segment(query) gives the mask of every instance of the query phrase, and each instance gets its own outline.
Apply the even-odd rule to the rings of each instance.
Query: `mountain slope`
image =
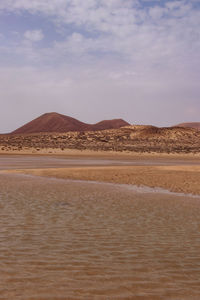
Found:
[[[200,131],[192,128],[170,127],[160,128],[153,126],[135,125],[133,126],[125,126],[121,128],[95,131],[75,132],[63,132],[65,133],[57,132],[41,133],[20,134],[0,135],[0,149],[6,153],[8,151],[17,149],[23,153],[23,149],[35,149],[36,152],[45,150],[51,153],[52,149],[62,150],[69,149],[100,151],[98,150],[107,151],[126,151],[142,153],[144,152],[171,153],[200,153]]]
[[[12,134],[27,134],[31,133],[50,132],[58,132],[63,133],[61,132],[78,131],[93,131],[109,129],[118,128],[129,125],[128,123],[121,119],[118,119],[102,121],[96,124],[88,124],[80,121],[74,118],[53,112],[54,113],[46,113],[19,128],[12,132]]]
[[[104,120],[93,125],[91,125],[92,127],[92,131],[96,131],[108,129],[118,129],[122,127],[130,125],[130,124],[125,121],[122,119],[115,119],[111,120]]]
[[[182,123],[175,126],[181,127],[185,127],[194,128],[200,130],[200,122],[190,122],[186,123]]]

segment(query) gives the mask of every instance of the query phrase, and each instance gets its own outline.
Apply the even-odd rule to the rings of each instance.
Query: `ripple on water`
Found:
[[[5,299],[120,299],[200,299],[200,206],[199,199],[164,194],[138,193],[119,186],[92,184],[6,175],[0,175],[0,298]]]

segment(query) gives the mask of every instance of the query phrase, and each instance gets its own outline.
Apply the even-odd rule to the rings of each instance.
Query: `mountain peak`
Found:
[[[60,114],[56,112],[50,112],[42,115],[12,132],[12,134],[27,134],[31,133],[50,132],[58,132],[81,131],[95,131],[109,129],[117,129],[124,126],[131,125],[125,121],[121,119],[106,120],[99,122],[95,124],[88,124],[80,121],[74,118]]]

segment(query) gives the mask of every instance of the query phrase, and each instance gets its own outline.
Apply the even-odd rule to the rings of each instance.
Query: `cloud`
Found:
[[[104,58],[112,63],[115,59],[117,65],[119,60],[133,67],[134,71],[146,72],[147,69],[158,69],[173,68],[182,70],[184,66],[191,69],[197,69],[199,59],[200,47],[200,35],[199,31],[200,23],[200,10],[193,6],[194,1],[178,0],[180,1],[163,1],[161,6],[160,1],[146,1],[147,5],[141,5],[145,1],[131,0],[87,0],[83,1],[79,0],[37,0],[33,1],[23,0],[2,0],[0,4],[0,9],[2,13],[6,11],[14,13],[23,14],[26,12],[35,16],[42,16],[49,19],[45,22],[52,22],[57,29],[59,29],[62,34],[50,42],[42,48],[24,44],[19,40],[15,47],[17,56],[21,54],[30,64],[32,57],[34,65],[37,59],[39,64],[55,65],[69,62],[78,63],[77,58],[81,59],[81,63],[89,63],[92,61],[96,64]],[[28,40],[34,42],[41,41],[44,37],[42,29],[38,30],[29,30],[25,32],[24,37]]]
[[[84,121],[96,122],[100,118],[121,116],[131,122],[160,124],[167,125],[183,121],[189,114],[187,108],[189,104],[199,113],[199,101],[200,89],[199,85],[200,69],[200,12],[198,1],[193,0],[165,1],[109,0],[0,0],[0,14],[4,15],[8,13],[24,20],[16,30],[18,34],[9,38],[8,32],[1,32],[4,36],[3,43],[0,47],[0,71],[1,85],[8,88],[0,89],[0,99],[7,99],[9,103],[15,102],[15,108],[20,102],[27,108],[33,109],[35,116],[47,107],[51,110],[56,110],[57,106],[62,112],[71,115],[76,111],[81,113],[78,117]],[[92,110],[91,115],[86,111],[89,106]],[[17,77],[20,69],[21,79]],[[34,105],[34,99],[38,99]]]
[[[28,30],[24,33],[24,37],[28,40],[32,42],[37,42],[41,41],[44,37],[43,32],[42,34],[42,30]]]
[[[77,55],[95,58],[95,54],[97,60],[103,55],[108,56],[108,54],[127,61],[140,65],[144,63],[147,65],[168,65],[172,63],[182,64],[186,56],[191,56],[192,60],[197,60],[199,44],[200,11],[192,6],[192,2],[180,0],[181,1],[168,1],[161,5],[159,1],[154,1],[155,4],[147,7],[141,5],[142,1],[126,0],[104,1],[106,0],[87,0],[83,1],[77,0],[37,0],[33,1],[9,0],[2,0],[0,6],[1,10],[22,13],[27,12],[33,15],[43,15],[43,17],[48,17],[48,22],[53,22],[62,33],[62,37],[55,38],[50,45],[41,51],[36,53],[40,58],[42,63],[42,55],[46,64],[48,53],[50,58],[49,63],[57,63],[58,57],[64,56],[70,60],[74,52],[74,59]],[[26,39],[35,42],[43,39],[43,32],[40,30],[30,30],[25,33]],[[195,49],[191,54],[191,45]]]

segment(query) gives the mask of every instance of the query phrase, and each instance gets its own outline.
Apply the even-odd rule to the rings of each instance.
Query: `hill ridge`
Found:
[[[56,132],[60,133],[74,131],[96,131],[108,129],[118,129],[122,127],[130,125],[130,124],[122,119],[103,120],[99,122],[94,124],[90,124],[82,122],[72,117],[68,116],[55,112],[51,112],[49,113],[45,113],[11,132],[11,134],[22,134],[52,132]]]
[[[187,127],[196,129],[200,130],[200,122],[185,122],[183,123],[177,124],[176,127]]]

